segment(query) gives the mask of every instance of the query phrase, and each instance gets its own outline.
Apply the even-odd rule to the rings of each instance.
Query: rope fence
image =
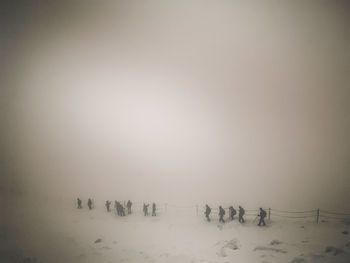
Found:
[[[281,210],[273,209],[273,211],[281,213],[289,213],[294,214],[299,213],[297,214],[302,213],[313,213],[317,211],[317,209],[313,210],[303,211],[285,211]]]
[[[315,218],[316,223],[319,223],[320,218],[331,219],[345,220],[349,220],[350,222],[350,213],[335,212],[331,212],[326,210],[317,209],[313,210],[301,211],[289,211],[274,209],[269,209],[269,218],[273,216],[284,218],[290,218],[294,219],[305,218]]]
[[[350,213],[346,213],[332,212],[324,210],[321,210],[322,212],[328,214],[339,215],[350,216]]]

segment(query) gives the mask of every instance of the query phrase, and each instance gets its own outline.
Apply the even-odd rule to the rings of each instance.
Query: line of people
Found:
[[[120,202],[116,201],[115,202],[114,206],[116,210],[118,215],[123,216],[125,216],[125,209],[123,205]],[[93,201],[93,199],[89,198],[88,197],[87,205],[90,211],[93,207],[94,206]],[[108,212],[110,212],[110,207],[112,203],[111,201],[107,200],[106,199],[105,206]],[[131,214],[131,210],[132,202],[129,200],[128,199],[127,206],[128,214]],[[79,198],[77,198],[77,207],[78,209],[82,209],[82,200]]]
[[[144,216],[148,216],[148,210],[149,204],[145,204],[144,202],[143,207]],[[156,216],[156,205],[154,202],[152,205],[152,216]]]
[[[114,208],[115,206],[116,211],[119,216],[125,216],[125,207],[119,202],[115,200]],[[264,220],[267,215],[266,211],[260,207],[260,211],[257,217],[261,217],[259,221],[258,226],[266,226],[265,220]],[[244,223],[245,221],[244,219],[245,211],[243,207],[239,206],[238,213],[238,217],[240,223]],[[225,224],[224,217],[226,213],[225,209],[219,206],[219,221]],[[209,223],[210,221],[211,208],[206,204],[204,215]],[[238,212],[231,206],[227,209],[229,209],[229,217],[231,221],[234,220],[234,217]],[[143,210],[144,216],[148,216],[148,210],[149,204],[143,203]],[[133,203],[128,199],[126,206],[129,214],[132,212],[131,208]],[[112,202],[108,200],[104,203],[108,212],[110,212],[110,206]],[[87,204],[90,211],[93,207],[93,202],[91,198],[89,198]],[[77,197],[77,208],[80,209],[82,208],[82,200]],[[156,216],[156,205],[154,202],[152,205],[152,216]]]
[[[115,200],[114,204],[114,208],[115,208],[118,215],[120,216],[124,216],[126,215],[125,210],[125,205],[123,205],[119,202]],[[133,203],[129,200],[128,199],[126,206],[128,215],[132,213],[132,208],[131,210],[132,204]],[[148,216],[148,210],[149,204],[144,203],[143,206],[143,210],[144,216]],[[112,202],[108,200],[106,200],[105,205],[107,212],[110,212],[110,207]],[[91,198],[89,198],[87,204],[90,211],[93,207],[93,202]],[[154,202],[152,205],[152,216],[156,216],[156,205]],[[77,208],[80,209],[82,208],[82,200],[79,198],[77,198]]]
[[[89,198],[87,204],[90,211],[93,207],[93,202],[91,198]],[[77,198],[77,207],[78,209],[82,209],[82,200],[79,198]]]
[[[116,210],[118,216],[125,216],[125,209],[124,207],[120,202],[116,201],[115,200],[114,207]]]
[[[261,218],[260,219],[258,225],[259,226],[264,225],[262,226],[266,226],[266,224],[264,220],[267,214],[265,210],[261,208],[260,209],[260,213],[256,216]],[[244,223],[245,221],[243,216],[245,215],[245,211],[243,207],[239,206],[238,212],[238,216],[239,220],[240,223]],[[225,223],[224,219],[225,213],[226,213],[224,208],[221,207],[223,206],[219,206],[219,214],[218,212],[220,222]],[[234,220],[234,216],[237,214],[237,211],[232,207],[234,206],[231,206],[227,209],[229,209],[229,217],[231,221]],[[211,209],[206,203],[205,213],[204,211],[205,217],[206,217],[208,222],[210,222],[210,217]]]

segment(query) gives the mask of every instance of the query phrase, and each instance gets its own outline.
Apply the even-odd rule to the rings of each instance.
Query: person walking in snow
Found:
[[[116,207],[117,205],[116,211],[117,209],[117,215],[120,216],[121,216],[121,213],[120,204],[117,200]]]
[[[88,205],[90,211],[92,208],[92,201],[90,197],[88,200]]]
[[[128,199],[127,206],[128,210],[128,214],[131,214],[131,210],[132,202],[129,200]]]
[[[260,218],[258,225],[259,226],[261,226],[262,223],[264,227],[265,225],[266,227],[266,224],[264,220],[264,219],[266,216],[266,211],[261,208],[260,209],[260,214],[258,215]]]
[[[225,210],[220,206],[219,207],[219,221],[223,223],[225,223],[224,219],[223,218],[225,214]]]
[[[82,200],[79,198],[77,198],[77,208],[80,209],[82,208]]]
[[[156,205],[154,202],[152,205],[152,216],[156,216]]]
[[[108,212],[110,212],[110,207],[111,201],[107,200],[105,204],[107,211]]]
[[[148,208],[149,204],[146,205],[144,202],[143,208],[144,216],[147,216],[148,214]]]
[[[210,220],[209,216],[211,212],[211,208],[206,204],[205,215],[207,219],[208,222],[210,222]]]
[[[116,208],[118,216],[125,216],[124,208],[121,204],[120,202],[116,201]]]
[[[123,205],[122,204],[118,204],[120,205],[120,212],[121,216],[125,216],[125,209]]]
[[[233,207],[234,206],[230,206],[229,209],[230,215],[230,219],[233,220],[234,220],[234,214],[235,216],[237,212],[236,211]]]
[[[115,201],[115,205],[116,211],[118,216],[120,216],[120,211],[119,202],[117,201]]]
[[[240,205],[239,208],[239,221],[240,223],[244,223],[245,222],[243,217],[245,213],[245,211]]]

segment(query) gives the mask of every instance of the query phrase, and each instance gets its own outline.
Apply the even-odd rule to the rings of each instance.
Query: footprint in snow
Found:
[[[107,246],[103,246],[102,249],[110,250],[111,248]]]

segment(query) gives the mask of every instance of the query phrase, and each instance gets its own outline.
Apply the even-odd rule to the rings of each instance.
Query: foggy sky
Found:
[[[31,195],[76,198],[151,200],[177,203],[216,202],[296,208],[336,207],[349,210],[350,156],[350,71],[349,4],[345,1],[155,1],[101,1],[80,1],[49,3],[33,1],[9,3],[1,7],[1,65],[0,81],[2,175],[1,192]]]

